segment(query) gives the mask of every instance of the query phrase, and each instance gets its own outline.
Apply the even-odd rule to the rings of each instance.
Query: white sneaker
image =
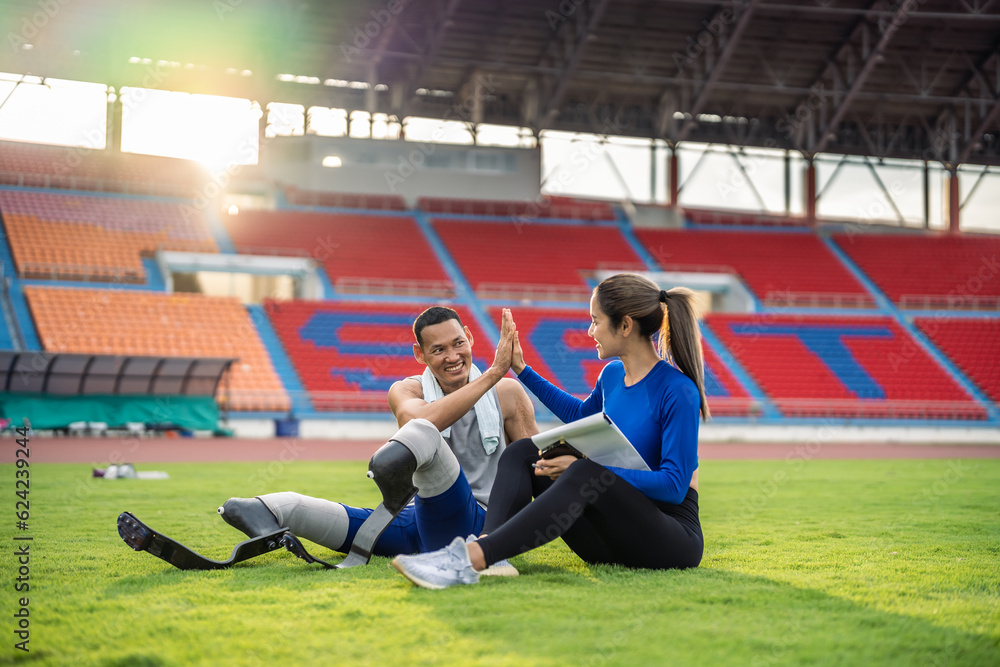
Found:
[[[518,571],[506,558],[491,565],[484,570],[479,572],[479,576],[492,576],[513,577],[520,576]],[[466,537],[466,542],[478,541],[478,537],[473,534]]]
[[[479,573],[480,576],[490,576],[513,577],[519,576],[519,572],[508,560],[504,559],[495,563]]]
[[[442,589],[453,585],[477,583],[480,575],[473,568],[465,540],[458,536],[444,549],[415,556],[396,556],[390,564],[414,584],[428,589]]]

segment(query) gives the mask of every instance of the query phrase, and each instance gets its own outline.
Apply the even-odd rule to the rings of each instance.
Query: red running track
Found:
[[[114,437],[104,438],[36,438],[29,440],[30,462],[87,463],[99,467],[113,463],[215,462],[368,460],[383,441],[340,441],[288,438],[260,439],[196,439],[160,437],[135,439]],[[1000,458],[1000,445],[849,444],[839,443],[813,443],[701,443],[698,456],[703,460],[772,460],[790,457],[803,459],[987,458]],[[1,448],[0,463],[13,463],[16,448],[12,437],[9,445]]]

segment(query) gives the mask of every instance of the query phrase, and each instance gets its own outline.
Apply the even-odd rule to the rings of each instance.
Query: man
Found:
[[[432,306],[414,320],[414,357],[426,367],[423,375],[408,377],[393,384],[388,393],[388,402],[400,429],[372,458],[368,471],[383,493],[385,508],[403,507],[379,536],[371,553],[387,556],[417,553],[440,549],[458,535],[480,534],[500,455],[509,443],[538,433],[531,402],[518,380],[504,377],[510,368],[516,330],[509,309],[503,311],[500,339],[493,364],[481,375],[472,360],[473,336],[453,309]],[[294,534],[340,552],[349,552],[362,524],[371,517],[373,511],[285,491],[251,498],[231,498],[219,511],[225,521],[253,538],[286,527]],[[407,504],[414,490],[416,494],[413,504]]]

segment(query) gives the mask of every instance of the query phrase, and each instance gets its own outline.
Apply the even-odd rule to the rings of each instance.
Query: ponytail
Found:
[[[700,397],[700,411],[704,421],[711,417],[704,386],[704,366],[700,332],[694,307],[694,294],[689,288],[677,287],[670,290],[661,290],[659,295],[660,301],[663,305],[663,314],[660,335],[659,355],[663,359],[672,364],[696,383]]]
[[[613,327],[617,328],[625,316],[631,317],[638,327],[640,334],[651,338],[659,332],[658,355],[693,380],[697,387],[700,397],[700,412],[704,421],[711,417],[704,386],[704,368],[700,331],[694,307],[694,293],[689,289],[680,287],[662,291],[651,279],[635,274],[617,274],[602,281],[595,290],[599,306],[609,318]]]

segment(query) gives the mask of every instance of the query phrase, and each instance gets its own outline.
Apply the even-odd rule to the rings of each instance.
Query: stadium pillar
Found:
[[[668,172],[669,194],[669,204],[676,207],[679,203],[679,159],[676,146],[668,145],[669,155],[669,167]]]
[[[784,195],[785,215],[788,216],[791,214],[791,156],[790,151],[786,149],[784,157]]]
[[[929,230],[930,226],[930,170],[929,161],[925,160],[924,162],[923,179],[923,206],[924,228]]]
[[[121,88],[118,87],[119,94],[109,98],[107,112],[106,137],[106,148],[109,152],[114,153],[120,152],[121,144],[121,129],[123,112],[123,108],[120,93]]]
[[[807,161],[807,165],[805,171],[805,195],[806,199],[805,204],[806,222],[810,224],[815,224],[816,218],[816,172],[815,165],[811,156]]]
[[[948,230],[950,234],[958,234],[960,231],[960,195],[959,180],[957,168],[949,169],[948,176]]]

